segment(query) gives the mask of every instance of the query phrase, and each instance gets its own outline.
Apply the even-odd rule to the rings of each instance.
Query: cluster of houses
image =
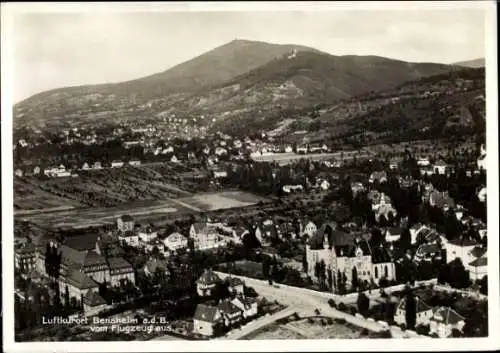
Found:
[[[230,296],[234,299],[224,299],[213,305],[207,304],[198,304],[193,319],[193,332],[206,337],[214,336],[217,332],[217,328],[231,328],[239,324],[243,321],[253,319],[258,313],[257,299],[245,296],[244,291],[244,282],[237,278],[229,277],[226,281]],[[197,281],[197,291],[199,296],[203,298],[211,297],[214,293],[215,288],[222,282],[219,276],[210,270],[206,270]]]
[[[46,261],[52,261],[46,258],[47,254],[46,250],[50,249],[60,257],[60,274],[57,279],[61,295],[61,299],[64,300],[64,295],[68,291],[70,300],[75,306],[83,306],[85,315],[93,315],[107,306],[104,300],[99,294],[99,284],[105,284],[112,287],[120,286],[125,282],[135,283],[135,271],[131,264],[121,257],[108,257],[102,251],[102,245],[101,238],[95,234],[88,234],[80,236],[73,236],[65,239],[64,243],[54,240],[49,240],[43,245],[35,246],[31,243],[26,243],[15,248],[15,267],[27,276],[34,271],[43,276],[48,276],[46,269]]]
[[[418,297],[416,297],[416,326],[422,325],[425,326],[429,326],[429,334],[435,334],[441,338],[451,337],[453,330],[463,331],[462,330],[465,324],[465,318],[449,307],[439,306],[441,307],[431,307]],[[406,325],[406,300],[404,297],[398,304],[395,315],[394,320],[398,325]]]
[[[188,235],[184,235],[178,232],[174,232],[168,235],[162,240],[159,239],[157,230],[151,225],[142,226],[135,223],[134,219],[129,215],[122,215],[117,220],[117,224],[118,238],[121,242],[133,247],[142,248],[149,253],[155,248],[161,253],[166,256],[174,253],[182,249],[188,249],[189,240],[192,240],[193,244],[195,250],[208,250],[224,246],[231,242],[240,242],[241,239],[232,228],[222,223],[208,220],[204,222],[196,222],[191,225]]]

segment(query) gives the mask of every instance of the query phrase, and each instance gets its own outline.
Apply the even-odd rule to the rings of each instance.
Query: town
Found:
[[[301,337],[317,325],[351,325],[354,332],[375,337],[411,337],[416,334],[437,337],[473,337],[487,335],[487,249],[485,155],[484,145],[474,153],[449,156],[413,155],[408,148],[402,156],[383,157],[373,152],[336,153],[319,145],[322,153],[309,149],[310,155],[278,148],[269,142],[259,144],[258,156],[273,156],[277,160],[248,162],[256,153],[246,155],[240,151],[253,143],[216,135],[213,142],[190,158],[164,162],[163,166],[194,168],[205,171],[209,189],[224,195],[235,193],[255,193],[259,198],[221,208],[214,206],[200,210],[188,205],[188,212],[174,212],[165,220],[154,214],[136,216],[123,212],[92,227],[47,229],[45,219],[38,220],[36,210],[21,210],[16,218],[16,311],[24,313],[15,321],[21,335],[36,335],[41,340],[55,333],[41,334],[40,321],[50,316],[79,317],[165,317],[170,328],[168,335],[182,339],[267,337],[264,328],[281,323]],[[34,185],[57,179],[57,185],[72,183],[77,172],[88,182],[100,169],[109,168],[109,172],[136,173],[152,164],[138,160],[134,163],[107,166],[99,161],[89,161],[76,171],[61,167],[16,174],[16,180]],[[95,332],[81,325],[56,334],[65,339],[110,335],[123,339],[133,339],[125,333]],[[215,158],[209,152],[218,148],[243,158]],[[62,211],[55,209],[43,216],[55,220]],[[277,164],[281,155],[297,156]],[[206,156],[206,165],[199,164],[200,157]],[[180,146],[170,149],[173,156]]]
[[[156,7],[151,11],[24,13],[12,17],[13,42],[13,71],[12,100],[12,135],[6,135],[8,176],[14,192],[3,220],[12,221],[13,255],[4,268],[13,272],[14,325],[13,345],[45,342],[49,350],[57,350],[56,342],[100,342],[110,341],[120,350],[120,341],[136,341],[145,346],[180,341],[184,350],[192,343],[205,347],[222,342],[225,349],[240,340],[257,341],[243,349],[252,349],[269,340],[294,340],[324,350],[350,339],[354,346],[368,339],[415,342],[420,338],[447,345],[451,337],[455,343],[492,340],[495,304],[496,288],[491,288],[497,257],[492,245],[497,237],[491,213],[496,207],[495,172],[495,113],[485,99],[490,99],[491,70],[486,70],[486,11],[431,7],[428,11],[372,11],[360,6],[359,11],[308,11],[302,4],[293,11],[202,11],[202,4],[168,12]]]

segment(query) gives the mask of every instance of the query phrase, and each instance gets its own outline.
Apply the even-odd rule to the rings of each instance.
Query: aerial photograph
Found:
[[[367,10],[309,11],[305,9],[290,11],[131,11],[17,12],[12,20],[13,78],[12,127],[13,183],[14,253],[12,263],[15,342],[115,341],[292,340],[488,337],[488,257],[486,164],[485,9]]]

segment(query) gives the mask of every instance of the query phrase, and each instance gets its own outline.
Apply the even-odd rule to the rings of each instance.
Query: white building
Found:
[[[176,250],[187,248],[188,244],[188,239],[183,235],[177,232],[174,232],[165,238],[163,241],[164,246],[171,251],[178,251]]]

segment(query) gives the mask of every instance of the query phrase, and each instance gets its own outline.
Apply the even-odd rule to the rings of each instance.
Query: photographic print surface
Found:
[[[442,339],[486,338],[493,332],[489,326],[488,279],[491,275],[488,259],[499,255],[488,241],[487,164],[487,133],[485,8],[367,9],[335,8],[331,11],[308,11],[307,5],[288,10],[192,10],[120,11],[117,4],[115,11],[18,11],[11,16],[10,44],[12,49],[12,143],[1,150],[12,155],[13,244],[12,262],[4,264],[4,271],[12,269],[14,342],[283,340],[427,338]]]

